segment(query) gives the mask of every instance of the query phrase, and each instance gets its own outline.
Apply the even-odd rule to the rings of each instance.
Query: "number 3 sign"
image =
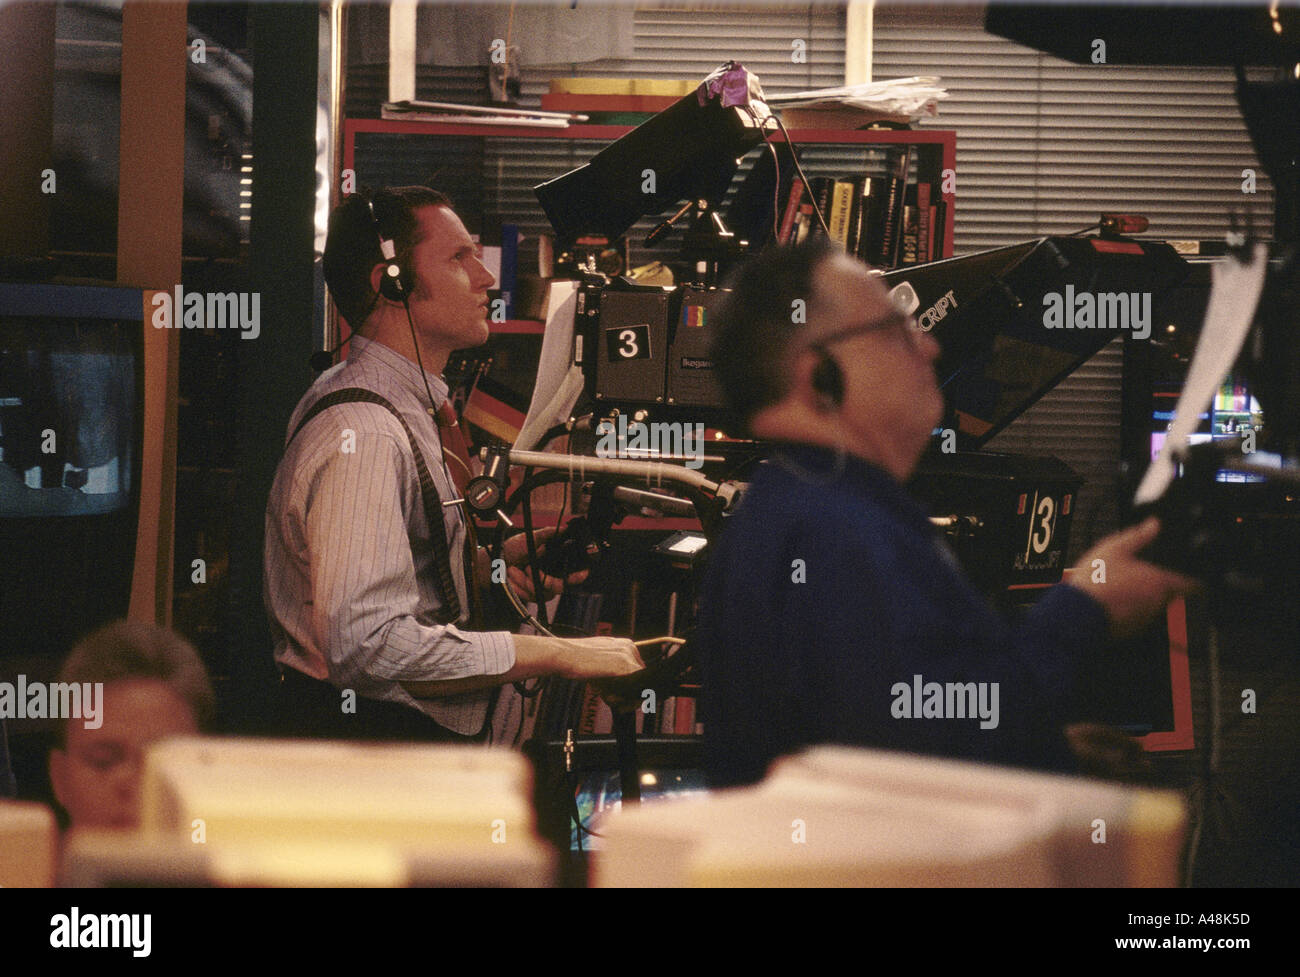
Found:
[[[651,358],[649,331],[649,324],[634,325],[605,329],[608,356],[609,362],[620,362],[630,360]]]

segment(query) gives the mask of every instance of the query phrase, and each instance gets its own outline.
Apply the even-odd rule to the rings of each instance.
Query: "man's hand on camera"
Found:
[[[557,649],[556,674],[568,679],[595,679],[622,676],[641,670],[645,667],[637,649],[630,639],[615,637],[591,637],[576,639],[561,639],[565,647]]]
[[[513,639],[516,655],[515,665],[506,674],[437,681],[403,682],[403,687],[419,699],[461,694],[536,677],[552,675],[575,680],[590,680],[622,676],[641,670],[645,666],[631,639],[613,637],[561,638],[539,635],[515,635]]]
[[[1136,554],[1155,539],[1159,532],[1159,521],[1152,516],[1142,523],[1111,535],[1099,542],[1081,558],[1077,571],[1066,582],[1090,595],[1102,605],[1106,612],[1112,635],[1122,638],[1137,634],[1161,612],[1173,597],[1198,589],[1198,581],[1143,560]]]

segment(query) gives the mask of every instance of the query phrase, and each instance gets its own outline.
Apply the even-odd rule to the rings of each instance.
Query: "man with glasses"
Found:
[[[965,578],[919,505],[903,489],[944,410],[933,367],[940,348],[933,338],[893,307],[877,275],[821,237],[796,247],[768,250],[737,269],[716,319],[715,369],[720,384],[751,435],[774,445],[710,559],[701,605],[706,765],[713,786],[760,780],[771,760],[809,744],[837,742],[1069,771],[1075,767],[1062,732],[1081,674],[1110,637],[1134,633],[1192,582],[1136,558],[1159,529],[1153,520],[1105,539],[1082,558],[1081,567],[1105,560],[1105,583],[1084,572],[1049,592],[1017,626],[1001,618]]]

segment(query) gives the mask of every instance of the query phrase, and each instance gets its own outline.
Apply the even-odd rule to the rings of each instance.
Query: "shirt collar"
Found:
[[[360,363],[370,362],[377,363],[393,377],[394,381],[414,394],[421,403],[428,399],[421,376],[428,379],[429,389],[433,396],[435,409],[441,408],[450,395],[448,385],[440,375],[421,370],[417,364],[385,344],[354,334],[350,339],[351,347],[348,359]]]

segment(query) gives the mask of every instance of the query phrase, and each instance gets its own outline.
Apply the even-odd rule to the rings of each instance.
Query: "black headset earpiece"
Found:
[[[394,242],[384,235],[374,208],[373,196],[366,196],[366,202],[372,225],[378,238],[381,254],[386,264],[380,281],[379,295],[406,306],[411,293],[406,284],[410,280],[401,264],[397,259]],[[309,358],[309,364],[318,373],[331,368],[338,351],[349,341],[345,339],[332,349],[318,351]],[[378,295],[366,313],[367,317],[378,301]]]
[[[424,370],[416,328],[410,305],[411,285],[415,280],[414,276],[409,276],[397,258],[393,240],[385,236],[379,223],[374,207],[374,197],[370,196],[367,201],[372,221],[379,239],[381,254],[385,262],[378,294],[404,306],[407,321],[410,328],[412,345],[424,384],[429,403],[428,412],[431,418],[437,417],[437,406]],[[399,198],[396,205],[402,206]]]
[[[827,398],[837,408],[842,405],[844,394],[844,381],[842,371],[838,363],[823,346],[813,347],[819,358],[811,374],[811,386],[816,393]]]
[[[403,304],[409,301],[411,291],[407,283],[410,279],[396,256],[395,246],[392,240],[384,235],[374,208],[373,198],[369,198],[367,203],[372,221],[379,240],[381,254],[386,262],[381,278],[379,291],[382,296],[392,301]]]

